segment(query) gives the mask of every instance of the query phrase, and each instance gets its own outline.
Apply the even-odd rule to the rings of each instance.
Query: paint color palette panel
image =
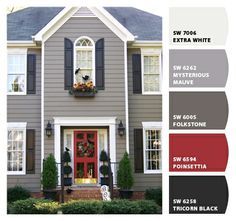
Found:
[[[169,176],[169,196],[170,194],[169,203],[169,212],[172,213],[205,213],[209,214],[210,213],[225,213],[227,207],[228,199],[228,188],[226,178],[223,176]]]
[[[181,7],[177,8],[170,8],[169,12],[169,43],[172,48],[169,51],[169,129],[172,130],[169,135],[169,170],[172,176],[169,177],[169,213],[225,213],[228,200],[228,189],[226,179],[222,174],[226,169],[228,160],[229,150],[225,130],[228,119],[228,103],[224,88],[227,82],[229,69],[228,60],[226,52],[222,46],[225,45],[228,33],[228,23],[227,14],[224,8],[198,8]],[[206,172],[210,172],[215,175],[208,176]],[[186,172],[186,176],[177,175]],[[220,171],[222,176],[216,176]],[[217,48],[221,44],[221,49]]]

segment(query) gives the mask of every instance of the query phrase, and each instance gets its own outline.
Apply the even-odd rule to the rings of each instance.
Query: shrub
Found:
[[[16,187],[8,188],[7,191],[7,202],[9,203],[19,200],[23,200],[31,197],[30,192],[26,189],[20,186],[14,186]]]
[[[115,200],[113,201],[107,201],[103,203],[103,213],[106,214],[139,214],[141,212],[141,208],[139,206],[136,201],[122,200]]]
[[[125,152],[125,153],[119,164],[119,169],[117,173],[117,184],[121,189],[126,190],[131,189],[133,185],[133,177],[131,163],[127,152]]]
[[[97,201],[93,200],[95,201],[71,201],[67,203],[62,204],[61,209],[63,214],[101,214],[102,212],[102,201]]]
[[[156,203],[152,201],[144,200],[140,201],[118,200],[114,200],[112,201],[71,201],[63,204],[61,207],[63,214],[157,214],[158,212],[158,207]]]
[[[58,202],[54,202],[52,201],[50,202],[38,202],[35,204],[34,205],[37,210],[37,213],[40,214],[57,214],[58,210],[59,210],[60,206]]]
[[[42,183],[44,190],[49,189],[55,189],[57,185],[58,179],[58,173],[55,159],[53,155],[51,154],[50,154],[43,163],[42,181]]]
[[[20,200],[16,201],[11,204],[9,209],[9,213],[14,214],[56,214],[58,211],[60,207],[58,203],[56,202],[51,201],[43,199],[38,199],[31,198],[24,200]]]
[[[136,201],[139,206],[140,210],[141,208],[140,214],[153,214],[160,213],[159,211],[160,209],[157,204],[153,201],[147,200],[142,200],[140,201]]]
[[[107,162],[108,160],[108,156],[105,150],[102,150],[99,157],[99,160],[103,162]]]
[[[146,190],[145,193],[145,199],[149,200],[153,200],[160,206],[162,206],[162,189],[160,188],[150,188]]]
[[[104,177],[108,175],[109,171],[109,169],[108,165],[101,165],[99,171],[100,169],[100,172]]]

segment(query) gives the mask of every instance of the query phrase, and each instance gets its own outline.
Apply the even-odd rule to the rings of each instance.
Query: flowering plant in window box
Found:
[[[76,97],[94,97],[97,92],[97,90],[95,86],[94,86],[92,81],[88,81],[84,83],[80,82],[81,83],[75,83],[72,88],[69,92],[71,93],[69,94],[73,94]]]

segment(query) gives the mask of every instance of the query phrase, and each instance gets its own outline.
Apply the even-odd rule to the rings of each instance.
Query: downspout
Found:
[[[128,98],[128,74],[127,61],[128,63],[127,56],[127,40],[125,40],[124,43],[124,68],[125,80],[124,78],[125,82],[125,108],[126,124],[126,150],[129,155],[129,115]]]
[[[45,56],[44,49],[44,41],[42,41],[41,46],[41,173],[43,169],[44,150],[44,54]]]

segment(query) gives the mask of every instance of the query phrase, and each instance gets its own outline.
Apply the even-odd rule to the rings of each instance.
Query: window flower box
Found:
[[[92,81],[89,81],[85,83],[75,83],[69,92],[70,94],[75,96],[76,97],[94,97],[97,92],[97,90],[95,86],[94,86]]]

